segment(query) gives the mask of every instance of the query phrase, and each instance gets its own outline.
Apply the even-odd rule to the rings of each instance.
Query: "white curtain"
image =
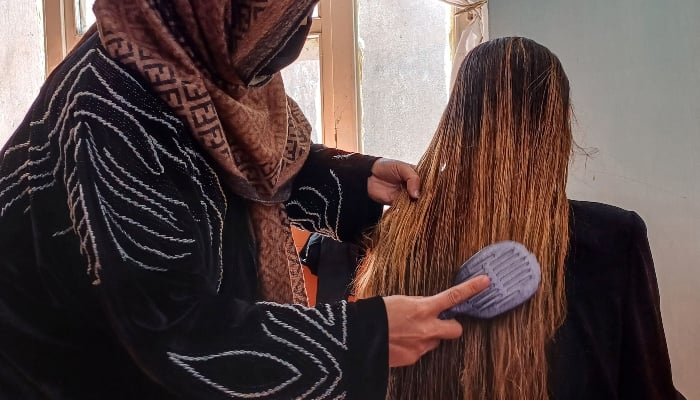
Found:
[[[453,84],[460,66],[469,51],[481,43],[488,40],[487,9],[487,0],[439,0],[456,7],[456,19],[455,28],[459,30],[458,35],[459,39],[457,47],[455,49],[451,79],[451,83]]]

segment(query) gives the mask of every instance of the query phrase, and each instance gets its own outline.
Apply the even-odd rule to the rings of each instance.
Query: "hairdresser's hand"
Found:
[[[418,198],[420,190],[420,179],[413,166],[406,163],[390,159],[380,158],[374,164],[371,171],[372,175],[368,180],[368,193],[370,198],[375,201],[382,204],[390,205],[399,195],[405,186],[409,194],[414,199]]]
[[[487,276],[478,276],[438,294],[428,297],[388,296],[383,298],[387,310],[389,337],[389,363],[391,367],[407,366],[413,364],[426,353],[436,348],[442,339],[456,339],[462,335],[462,327],[460,323],[454,320],[438,320],[438,314],[472,297],[488,287],[490,282]]]

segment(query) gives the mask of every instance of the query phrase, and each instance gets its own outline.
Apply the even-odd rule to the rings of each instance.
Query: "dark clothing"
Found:
[[[570,248],[566,266],[567,317],[563,326],[559,329],[549,350],[550,388],[553,398],[565,400],[586,399],[682,399],[673,386],[670,362],[661,318],[658,285],[644,222],[638,214],[605,204],[571,201],[571,229]]]
[[[122,66],[109,59],[94,37],[79,49],[50,77],[29,113],[0,156],[0,399],[192,399],[247,398],[270,399],[315,398],[383,399],[388,371],[387,321],[383,301],[378,298],[356,303],[341,302],[312,308],[256,302],[256,246],[251,233],[246,203],[223,187],[211,163],[193,141],[182,122]],[[355,238],[381,215],[381,207],[367,199],[366,184],[374,159],[315,146],[294,184],[293,196],[287,204],[289,218],[301,226],[343,239]]]
[[[341,242],[314,232],[309,238],[300,253],[301,260],[317,278],[317,285],[316,302],[320,303],[340,301],[346,299],[351,295],[352,283],[358,265],[364,254],[362,246],[352,242]]]
[[[600,203],[571,201],[571,229],[570,248],[566,266],[567,317],[549,349],[550,388],[551,398],[560,400],[651,399],[681,399],[673,385],[669,357],[661,319],[658,288],[644,222],[636,213]],[[334,281],[333,276],[343,276],[356,267],[356,245],[340,243],[313,237],[302,252],[303,258],[319,276],[319,294],[324,291],[323,285],[344,288],[351,283]],[[344,272],[333,275],[326,272],[339,266],[348,266]]]

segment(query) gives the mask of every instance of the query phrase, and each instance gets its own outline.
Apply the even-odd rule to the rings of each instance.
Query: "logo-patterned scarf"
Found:
[[[264,300],[282,303],[307,303],[302,270],[294,245],[283,201],[289,196],[292,179],[300,169],[309,153],[311,127],[296,103],[287,97],[279,70],[297,56],[310,29],[309,17],[317,0],[96,0],[94,8],[101,40],[111,57],[137,72],[187,125],[193,136],[216,163],[223,182],[235,193],[249,200],[253,229],[258,248],[259,295]]]

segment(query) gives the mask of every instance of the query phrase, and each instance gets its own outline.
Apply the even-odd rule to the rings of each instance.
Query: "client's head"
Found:
[[[364,270],[356,285],[359,297],[395,294],[430,295],[449,287],[458,267],[483,246],[502,240],[515,240],[523,243],[537,256],[542,268],[542,282],[536,295],[522,307],[488,321],[463,319],[464,335],[460,340],[445,343],[414,366],[391,371],[390,397],[399,399],[546,399],[547,395],[546,345],[565,317],[564,263],[568,246],[568,204],[565,193],[568,165],[572,144],[568,80],[558,59],[545,47],[525,38],[501,38],[482,44],[471,51],[461,66],[449,102],[433,139],[417,168],[424,184],[421,200],[414,202],[404,196],[387,213],[376,229],[373,244],[364,263]]]

